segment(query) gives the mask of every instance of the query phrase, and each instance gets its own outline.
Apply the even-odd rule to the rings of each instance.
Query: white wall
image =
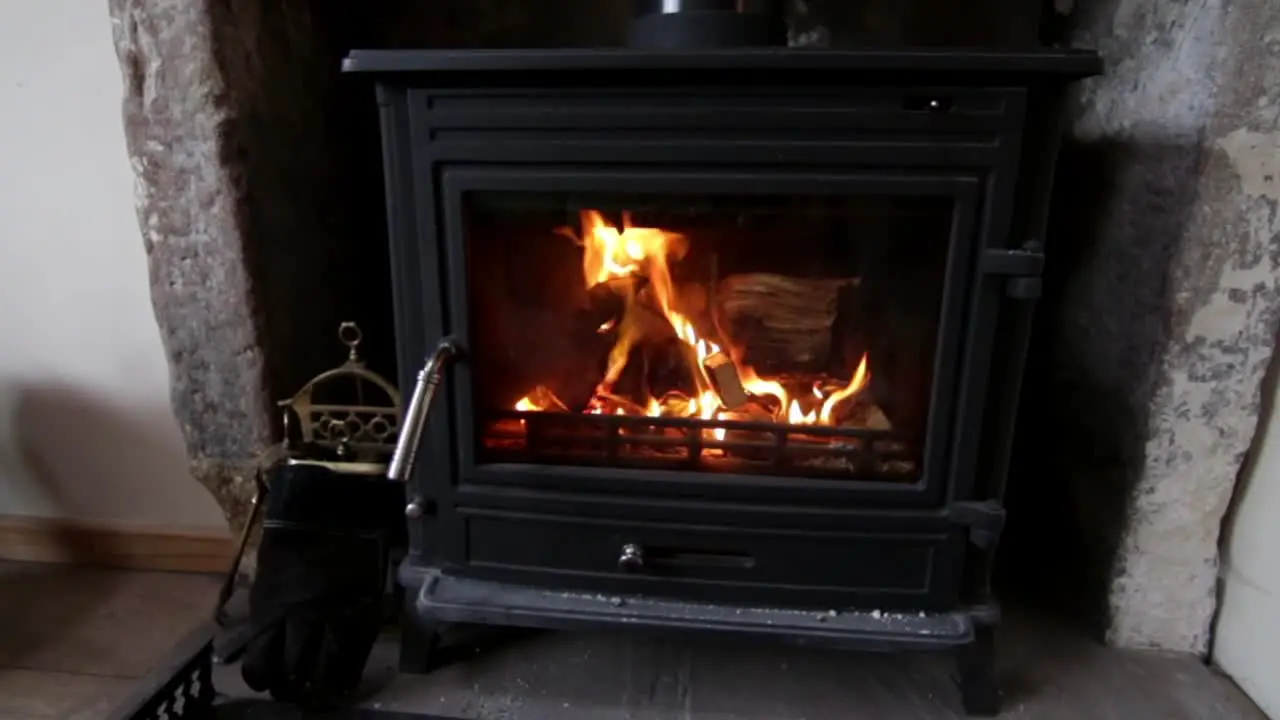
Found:
[[[0,515],[54,516],[122,524],[190,529],[226,528],[212,497],[187,474],[181,438],[169,408],[167,368],[150,301],[145,256],[134,210],[133,179],[124,144],[121,108],[122,84],[106,3],[100,0],[0,0]]]
[[[1280,718],[1280,420],[1274,409],[1280,405],[1280,394],[1272,381],[1263,390],[1272,394],[1272,409],[1260,424],[1253,465],[1240,483],[1236,500],[1237,509],[1226,536],[1221,573],[1222,590],[1213,648],[1213,660],[1239,684],[1271,718]]]

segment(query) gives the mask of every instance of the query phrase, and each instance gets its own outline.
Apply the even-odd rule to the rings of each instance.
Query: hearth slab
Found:
[[[437,622],[471,623],[564,630],[612,627],[641,630],[688,631],[776,638],[791,644],[832,646],[871,651],[942,651],[970,644],[974,638],[974,618],[969,612],[894,612],[875,610],[825,610],[726,606],[630,595],[569,592],[453,577],[434,569],[408,573],[422,578],[415,606],[420,617]]]

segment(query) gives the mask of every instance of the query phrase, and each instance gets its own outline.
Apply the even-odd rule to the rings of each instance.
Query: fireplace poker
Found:
[[[445,366],[459,354],[460,346],[453,337],[444,337],[418,374],[417,379],[388,468],[387,476],[391,481],[406,482],[412,473],[426,418],[434,399],[435,393],[442,380]]]

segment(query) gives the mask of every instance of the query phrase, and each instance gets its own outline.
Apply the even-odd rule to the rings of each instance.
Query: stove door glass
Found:
[[[832,194],[555,192],[472,190],[461,194],[474,452],[475,463],[526,463],[654,468],[910,483],[920,480],[956,201],[944,195]]]

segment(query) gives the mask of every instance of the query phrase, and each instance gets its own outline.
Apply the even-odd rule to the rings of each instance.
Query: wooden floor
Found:
[[[201,621],[209,617],[219,585],[218,578],[208,575],[104,570],[53,564],[0,562],[0,717],[4,720],[97,720],[129,691],[134,682],[168,654],[175,643]]]
[[[640,636],[502,632],[483,637],[464,636],[450,664],[425,677],[396,675],[394,636],[379,645],[369,665],[369,707],[458,717],[512,720],[677,720],[956,718],[957,697],[949,679],[952,664],[943,657],[870,655]],[[219,582],[214,576],[118,571],[0,562],[0,717],[4,720],[87,720],[100,717],[193,626],[208,617]],[[1033,720],[1262,719],[1262,715],[1232,683],[1192,657],[1108,650],[1050,623],[1015,614],[1001,636],[1007,711],[1002,717]],[[220,668],[214,677],[220,691],[246,698],[235,668]]]

